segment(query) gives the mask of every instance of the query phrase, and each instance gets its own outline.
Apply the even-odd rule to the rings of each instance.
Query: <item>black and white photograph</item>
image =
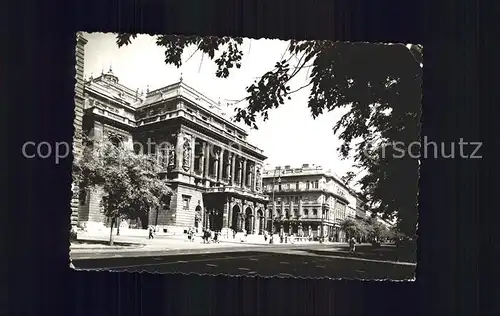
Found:
[[[370,43],[166,35],[95,33],[78,32],[75,37],[75,108],[73,150],[73,173],[69,256],[72,269],[126,272],[172,273],[212,275],[414,281],[417,257],[418,227],[419,160],[422,149],[420,131],[423,66],[423,47],[417,43]]]

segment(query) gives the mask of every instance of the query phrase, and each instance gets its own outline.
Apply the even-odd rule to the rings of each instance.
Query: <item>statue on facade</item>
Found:
[[[251,188],[253,186],[254,178],[254,172],[255,168],[252,164],[249,169],[249,172],[247,176],[248,180],[248,184]]]
[[[169,144],[168,149],[168,169],[171,170],[175,168],[175,149],[173,145]]]
[[[255,178],[256,184],[256,190],[259,191],[261,190],[261,173],[260,168],[257,168],[256,173],[256,180]]]
[[[185,139],[184,137],[183,152],[183,163],[182,167],[185,172],[186,170],[186,172],[190,170],[191,154],[191,148],[190,139],[186,137]]]

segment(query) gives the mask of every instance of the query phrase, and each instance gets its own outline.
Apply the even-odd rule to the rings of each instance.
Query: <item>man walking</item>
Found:
[[[354,237],[351,237],[349,241],[350,251],[350,252],[354,253],[355,251],[355,246],[356,242]]]
[[[154,230],[152,226],[149,226],[149,235],[148,239],[154,239]]]

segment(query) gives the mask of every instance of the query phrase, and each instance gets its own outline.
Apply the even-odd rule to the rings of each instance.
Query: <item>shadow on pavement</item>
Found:
[[[416,263],[417,261],[416,249],[404,249],[398,248],[394,246],[384,246],[377,247],[369,246],[357,246],[355,252],[351,254],[348,250],[348,247],[343,247],[340,249],[325,250],[323,249],[304,249],[304,251],[314,254],[319,255],[340,255],[345,257],[354,258],[358,258],[378,260],[387,261]]]
[[[346,259],[282,253],[275,253],[260,251],[248,251],[244,252],[235,252],[157,256],[153,257],[117,258],[82,260],[73,260],[75,269],[92,270],[99,270],[121,272],[179,273],[185,274],[226,275],[239,276],[243,275],[268,277],[272,276],[293,277],[326,277],[335,278],[408,280],[414,277],[414,267],[373,262],[357,261]]]
[[[70,243],[77,246],[84,245],[94,245],[111,246],[109,245],[109,241],[100,240],[84,239],[78,239],[73,241]],[[141,245],[142,244],[129,242],[114,241],[112,246],[136,247]]]

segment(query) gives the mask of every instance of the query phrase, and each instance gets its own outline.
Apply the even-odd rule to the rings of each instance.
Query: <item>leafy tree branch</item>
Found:
[[[310,86],[308,107],[314,119],[325,112],[342,108],[349,109],[335,125],[333,130],[343,142],[338,150],[342,157],[354,159],[357,167],[363,169],[366,173],[359,182],[363,196],[372,212],[379,213],[388,218],[397,216],[399,229],[410,237],[416,234],[417,206],[418,161],[407,156],[400,159],[394,158],[394,149],[386,144],[397,141],[406,144],[420,140],[420,106],[423,58],[423,49],[421,45],[336,43],[329,41],[303,41],[291,40],[285,52],[276,63],[274,68],[265,73],[246,88],[246,97],[235,102],[235,119],[257,129],[257,115],[267,120],[269,111],[285,104],[285,99],[291,99],[291,94]],[[194,45],[217,65],[216,77],[227,78],[232,70],[240,68],[243,54],[240,48],[243,40],[239,38],[157,36],[157,45],[165,49],[165,62],[178,67],[182,66],[181,56],[186,48]],[[291,90],[290,80],[306,67],[308,71],[307,83],[297,89]],[[118,34],[117,39],[118,46],[128,45],[135,36],[128,34]],[[297,62],[295,66],[290,65],[291,58],[295,58]],[[245,106],[236,106],[244,101]]]

